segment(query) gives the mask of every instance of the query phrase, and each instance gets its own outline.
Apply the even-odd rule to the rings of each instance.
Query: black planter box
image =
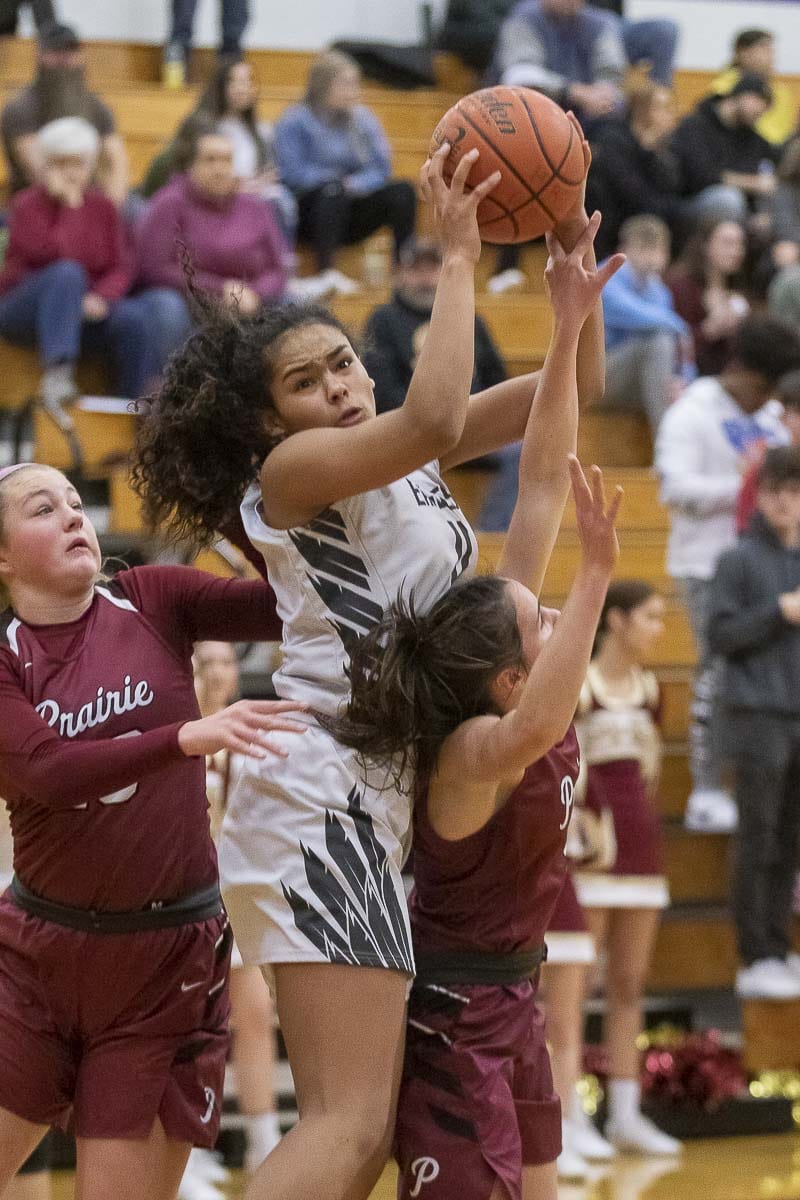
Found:
[[[744,1096],[738,1099],[726,1100],[716,1109],[708,1111],[693,1104],[659,1104],[645,1100],[643,1110],[663,1131],[680,1140],[734,1136],[749,1136],[792,1132],[795,1128],[792,1116],[792,1101],[781,1097],[758,1098]]]

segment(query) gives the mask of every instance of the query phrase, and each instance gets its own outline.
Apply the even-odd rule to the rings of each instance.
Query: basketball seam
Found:
[[[573,125],[569,122],[570,135],[566,151],[560,163],[556,166],[551,159],[543,142],[534,117],[524,96],[518,90],[517,95],[527,115],[541,152],[555,179],[570,186],[578,186],[575,182],[564,177],[561,173],[561,169],[569,155],[571,149],[575,131]]]
[[[522,206],[533,201],[539,204],[549,220],[555,221],[555,216],[539,198],[539,192],[534,192],[527,180],[523,178],[513,165],[485,134],[464,110],[459,108],[459,113],[481,139],[485,141],[511,173],[528,191],[531,200],[525,202]],[[546,161],[552,172],[553,168],[549,160],[545,154]],[[505,209],[506,214],[511,218],[512,210]],[[548,180],[548,185],[553,180]],[[493,221],[502,219],[494,218]]]

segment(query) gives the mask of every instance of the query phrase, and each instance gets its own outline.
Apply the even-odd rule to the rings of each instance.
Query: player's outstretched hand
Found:
[[[263,701],[241,700],[210,716],[186,723],[179,729],[178,740],[181,750],[188,757],[214,754],[223,749],[262,760],[272,753],[287,758],[287,752],[270,741],[268,733],[278,731],[302,734],[307,727],[305,723],[291,720],[286,714],[305,711],[309,706],[289,701]]]
[[[567,253],[553,231],[545,234],[549,258],[545,270],[545,279],[556,321],[572,321],[581,326],[597,302],[603,287],[625,262],[624,254],[614,254],[599,268],[588,267],[584,261],[597,233],[601,218],[599,212],[594,212],[571,252]]]
[[[420,175],[420,191],[424,200],[432,206],[438,234],[442,242],[444,255],[461,255],[470,261],[477,262],[481,251],[481,241],[477,218],[477,209],[480,203],[500,183],[501,175],[498,170],[471,190],[467,189],[467,179],[479,156],[478,149],[471,150],[461,158],[448,185],[443,176],[444,165],[450,152],[450,144],[445,142],[423,166]]]
[[[607,506],[602,472],[598,466],[591,466],[589,481],[576,456],[569,455],[569,464],[572,492],[576,510],[578,536],[582,547],[582,561],[586,566],[601,570],[611,576],[619,555],[619,546],[615,525],[623,494],[622,488],[617,486],[611,500]]]

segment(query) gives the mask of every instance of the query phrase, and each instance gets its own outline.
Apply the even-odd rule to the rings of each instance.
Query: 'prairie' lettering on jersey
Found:
[[[103,686],[98,687],[96,697],[83,705],[76,711],[63,711],[56,700],[46,698],[36,706],[36,710],[50,727],[58,726],[60,735],[68,738],[75,737],[86,730],[105,723],[113,716],[119,716],[141,707],[148,707],[154,701],[154,693],[146,680],[141,680],[134,684],[130,675],[125,675],[121,690],[106,690]]]
[[[443,484],[437,483],[423,487],[406,477],[407,482],[419,507],[432,507],[440,509],[457,510],[458,506],[449,491]]]

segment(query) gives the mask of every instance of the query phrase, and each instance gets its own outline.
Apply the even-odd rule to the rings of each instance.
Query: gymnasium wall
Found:
[[[297,0],[289,5],[281,0],[250,0],[253,15],[247,39],[249,45],[304,49],[315,49],[340,36],[414,42],[419,33],[419,0]],[[629,15],[642,18],[671,15],[683,28],[678,65],[688,69],[715,69],[726,61],[732,32],[744,26],[763,26],[774,30],[778,39],[778,71],[800,74],[800,0],[628,0]],[[169,0],[112,0],[103,4],[95,0],[59,0],[64,19],[75,22],[86,38],[160,42],[164,38]],[[215,43],[218,0],[198,0],[197,44],[210,45]],[[434,15],[442,13],[447,0],[431,0]]]

